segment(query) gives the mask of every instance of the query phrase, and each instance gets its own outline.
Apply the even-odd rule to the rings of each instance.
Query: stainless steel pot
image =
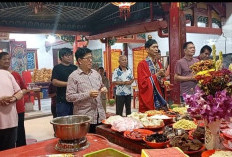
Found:
[[[55,132],[56,137],[61,139],[62,140],[74,140],[79,139],[83,137],[85,137],[89,130],[90,125],[91,117],[84,115],[72,115],[70,116],[66,116],[54,118],[50,123],[53,124]]]

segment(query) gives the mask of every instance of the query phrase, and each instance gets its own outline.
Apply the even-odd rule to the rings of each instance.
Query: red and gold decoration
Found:
[[[120,17],[125,19],[126,22],[126,19],[130,17],[130,7],[136,3],[137,2],[112,2],[112,4],[118,6],[119,7]]]

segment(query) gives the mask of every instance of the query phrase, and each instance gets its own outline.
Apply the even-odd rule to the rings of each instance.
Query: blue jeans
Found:
[[[56,111],[57,117],[65,116],[72,115],[73,115],[73,104],[60,102],[56,104]]]

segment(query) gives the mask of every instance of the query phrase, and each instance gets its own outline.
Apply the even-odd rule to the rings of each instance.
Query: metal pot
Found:
[[[61,139],[62,140],[74,140],[79,139],[83,137],[85,137],[89,130],[90,125],[91,117],[84,115],[72,115],[70,116],[66,116],[54,118],[50,123],[53,124],[55,132],[56,137]]]

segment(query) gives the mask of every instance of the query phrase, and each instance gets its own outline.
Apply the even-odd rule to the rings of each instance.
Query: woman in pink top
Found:
[[[17,147],[21,146],[26,145],[26,138],[25,131],[24,122],[25,106],[24,99],[21,99],[16,102],[16,107],[18,115],[18,121],[17,138],[16,145]],[[9,54],[7,52],[4,52],[0,53],[0,69],[6,70],[10,72],[14,77],[16,81],[20,87],[21,91],[22,89],[23,94],[25,94],[30,90],[27,90],[27,88],[22,78],[18,72],[10,70],[10,62],[11,58]]]
[[[13,148],[15,147],[16,139],[17,135],[18,117],[16,107],[16,101],[22,98],[23,95],[21,90],[11,73],[5,70],[0,70],[0,79],[1,77],[0,86],[0,136],[0,151],[3,150]]]

